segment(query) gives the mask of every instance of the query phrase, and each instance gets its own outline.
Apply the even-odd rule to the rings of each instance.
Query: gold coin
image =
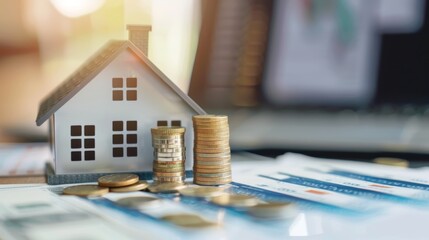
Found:
[[[240,207],[249,207],[257,205],[260,201],[256,198],[251,196],[239,194],[226,194],[211,198],[210,201],[215,204],[223,206]]]
[[[194,141],[194,144],[202,145],[206,146],[207,145],[228,145],[230,144],[229,139],[225,140],[211,141]]]
[[[202,144],[198,142],[197,142],[194,144],[194,148],[201,149],[215,149],[230,148],[230,144],[229,143],[223,144]]]
[[[196,179],[198,181],[219,181],[231,179],[231,175],[232,174],[228,173],[227,174],[219,176],[214,176],[216,174],[213,174],[213,176],[209,176],[204,177],[194,174],[194,179]]]
[[[183,172],[185,171],[185,167],[169,168],[155,168],[154,166],[153,171],[154,172],[160,173],[158,172],[166,173]]]
[[[105,187],[101,187],[97,185],[78,185],[74,186],[67,187],[63,190],[63,194],[68,195],[82,196],[86,197],[91,196],[101,196],[108,193],[109,192],[109,188]]]
[[[219,161],[206,161],[198,160],[194,161],[194,166],[196,166],[200,165],[202,167],[213,165],[226,165],[231,163],[231,161],[226,159],[227,160]]]
[[[160,157],[182,157],[186,156],[186,153],[182,152],[168,153],[164,153],[154,152],[154,156],[155,158]]]
[[[207,179],[214,178],[231,178],[231,171],[226,171],[228,172],[211,173],[206,173],[194,172],[194,178],[201,179],[199,180],[204,180],[206,177]]]
[[[153,175],[159,177],[176,177],[185,176],[185,174],[182,170],[181,172],[172,172],[174,173],[168,172],[169,173],[161,172],[153,172]]]
[[[128,186],[122,187],[112,187],[110,188],[110,192],[130,192],[139,191],[143,190],[147,188],[149,184],[145,181],[142,180],[138,182]]]
[[[230,154],[231,150],[228,146],[227,148],[211,148],[213,149],[205,148],[204,149],[198,148],[194,148],[194,152],[197,153],[226,153]]]
[[[226,167],[214,169],[197,168],[193,168],[195,174],[195,172],[198,173],[216,173],[227,172],[231,172],[231,167],[229,166]]]
[[[187,186],[183,183],[173,182],[169,183],[157,183],[149,185],[148,189],[149,189],[150,192],[157,193],[171,193],[178,192],[178,190],[186,187]]]
[[[139,196],[133,196],[135,197],[130,197],[122,198],[116,201],[118,205],[130,208],[137,209],[153,208],[161,205],[161,199],[153,197]]]
[[[222,115],[213,115],[208,114],[204,115],[195,115],[191,118],[194,120],[199,121],[226,121],[228,120],[228,116]]]
[[[376,158],[372,161],[378,164],[393,166],[401,167],[406,168],[410,167],[409,166],[409,162],[407,160],[398,158],[382,157],[378,157],[380,158]]]
[[[163,136],[168,135],[182,134],[185,133],[186,129],[183,127],[156,127],[151,129],[151,133],[154,135],[159,135]]]
[[[257,205],[249,207],[246,210],[249,214],[255,217],[261,218],[272,219],[282,219],[295,217],[298,213],[298,209],[296,205],[294,203],[290,202],[269,202],[265,203],[258,203]]]
[[[179,190],[179,193],[182,195],[192,197],[203,197],[201,198],[213,197],[218,196],[224,194],[224,188],[214,187],[206,186],[202,187],[198,186],[194,186],[190,187],[187,187]]]
[[[217,141],[229,141],[229,136],[227,137],[212,137],[210,136],[208,137],[194,136],[194,142],[204,141],[207,142],[214,141],[212,142]]]
[[[223,139],[228,139],[230,136],[229,132],[221,133],[202,133],[196,132],[194,135],[194,137],[198,140],[199,137],[203,137],[201,138],[207,137]]]
[[[228,156],[222,157],[216,158],[218,157],[194,157],[194,160],[199,161],[224,161],[231,160],[231,156],[230,155]]]
[[[199,133],[212,134],[229,134],[229,129],[225,128],[212,128],[208,129],[197,129],[193,132]]]
[[[177,161],[157,161],[155,160],[154,159],[153,164],[158,166],[169,165],[183,165],[185,162],[181,160]]]
[[[194,162],[194,168],[203,169],[219,169],[226,168],[231,166],[231,163],[230,162],[214,165],[205,165],[199,164]]]
[[[139,179],[138,175],[132,174],[125,173],[121,174],[112,174],[103,176],[98,179],[98,182],[99,186],[108,187],[119,187],[128,186],[133,184],[139,181]]]
[[[165,215],[160,219],[169,222],[173,224],[181,227],[192,228],[199,228],[214,227],[219,225],[216,222],[212,222],[204,220],[204,219],[197,215],[191,214],[187,214],[183,213],[181,214],[177,214]]]
[[[196,158],[197,157],[206,158],[230,158],[230,152],[223,152],[221,153],[195,153]]]
[[[200,181],[196,179],[194,179],[194,183],[198,185],[207,186],[215,186],[227,184],[231,183],[233,181],[230,179],[228,179],[220,181],[221,180],[213,181]]]

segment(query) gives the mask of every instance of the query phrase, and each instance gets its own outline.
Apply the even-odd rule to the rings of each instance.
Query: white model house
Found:
[[[147,51],[147,34],[151,27],[139,26],[128,26],[130,41],[111,41],[85,63],[45,99],[40,106],[36,122],[39,126],[49,119],[51,140],[54,159],[54,165],[55,174],[79,174],[125,172],[139,172],[152,171],[153,151],[150,128],[160,125],[178,125],[186,127],[185,143],[187,147],[187,169],[191,169],[193,136],[192,115],[206,113],[171,81],[146,57]]]

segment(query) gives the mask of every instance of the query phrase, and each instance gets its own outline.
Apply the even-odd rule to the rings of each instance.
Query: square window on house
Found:
[[[81,136],[82,134],[82,127],[77,125],[73,125],[75,126],[71,126],[71,136]]]
[[[137,156],[137,147],[128,147],[127,150],[127,156],[129,157],[133,157]]]
[[[127,144],[133,144],[137,143],[137,134],[127,134]]]
[[[71,160],[74,161],[80,161],[82,160],[81,156],[81,152],[79,151],[72,151],[71,154]]]
[[[159,127],[168,126],[168,121],[162,120],[158,121],[157,122],[157,126]]]
[[[95,148],[95,139],[85,139],[84,142],[84,147],[87,148]]]
[[[137,121],[127,121],[127,131],[137,131]]]
[[[85,160],[88,161],[95,160],[95,151],[85,151],[84,154]]]
[[[127,78],[126,80],[126,84],[127,88],[136,88],[137,86],[137,78]]]
[[[122,101],[123,99],[123,91],[121,90],[113,90],[113,92],[111,93],[113,93],[112,97],[113,101]]]
[[[71,139],[71,148],[76,149],[76,148],[80,148],[82,147],[81,140],[82,139]]]
[[[95,126],[93,125],[86,125],[84,128],[85,133],[83,134],[86,136],[95,136]]]
[[[124,148],[119,147],[121,148],[113,148],[113,157],[122,157],[124,156],[123,149]]]
[[[179,120],[174,120],[172,121],[171,122],[171,126],[177,127],[181,127],[181,121]]]
[[[113,78],[112,81],[112,87],[115,88],[122,88],[123,86],[123,79],[121,78]]]
[[[112,124],[112,130],[115,131],[123,131],[123,121],[113,121]]]
[[[127,101],[136,101],[137,99],[137,91],[135,90],[128,90],[126,91],[127,95]]]
[[[123,144],[124,141],[123,136],[122,134],[114,134],[113,137],[112,141],[114,145],[115,144]]]

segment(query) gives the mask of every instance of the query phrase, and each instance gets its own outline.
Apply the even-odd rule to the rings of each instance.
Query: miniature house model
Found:
[[[182,126],[186,128],[185,143],[189,150],[193,143],[192,115],[206,113],[171,81],[146,57],[148,48],[147,43],[149,26],[128,26],[130,41],[111,41],[85,63],[43,101],[40,107],[36,122],[39,126],[49,119],[51,141],[53,153],[55,175],[125,172],[143,172],[152,171],[153,152],[150,129],[157,126]],[[192,166],[192,151],[187,151],[187,170]]]

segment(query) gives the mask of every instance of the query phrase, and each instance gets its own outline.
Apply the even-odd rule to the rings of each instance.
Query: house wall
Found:
[[[193,139],[192,116],[196,114],[192,108],[178,96],[161,80],[128,50],[124,51],[79,92],[55,113],[55,158],[56,164],[55,169],[57,174],[77,173],[129,172],[136,171],[152,171],[153,151],[150,129],[156,126],[158,120],[182,120],[182,126],[186,127],[185,142],[187,149],[187,159],[186,163],[187,169],[191,169],[193,156],[192,149]],[[138,157],[114,158],[112,154],[112,124],[113,120],[138,120]],[[95,161],[71,161],[70,125],[95,125]],[[137,77],[137,101],[112,101],[112,77]]]

